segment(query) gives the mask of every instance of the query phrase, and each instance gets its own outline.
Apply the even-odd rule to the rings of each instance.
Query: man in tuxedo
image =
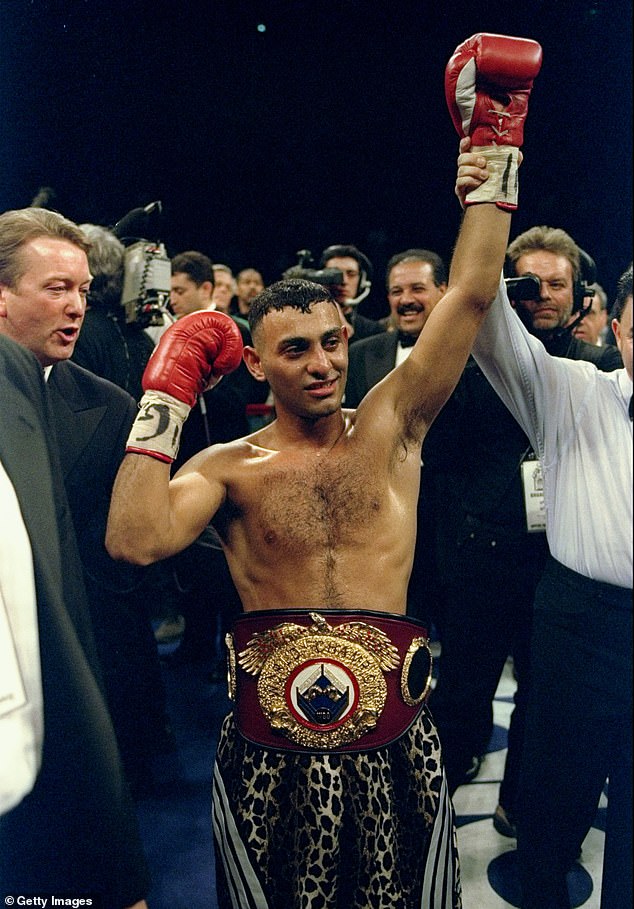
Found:
[[[149,570],[116,562],[105,552],[105,528],[112,486],[137,409],[134,399],[125,390],[70,361],[84,318],[91,276],[87,256],[91,245],[77,225],[54,212],[34,207],[0,214],[0,333],[32,351],[43,368],[52,410],[62,475],[76,532],[98,655],[101,663],[107,700],[129,782],[135,793],[147,790],[153,756],[172,744],[167,723],[163,683],[147,605]]]
[[[356,408],[367,392],[393,369],[407,358],[430,313],[447,288],[447,273],[445,264],[437,253],[423,249],[409,249],[393,256],[388,263],[386,271],[388,300],[395,331],[383,332],[361,340],[350,348],[349,369],[345,395],[345,406]]]
[[[8,567],[0,559],[0,599],[9,622],[4,627],[17,635],[13,642],[24,687],[15,710],[0,714],[0,736],[3,742],[2,763],[3,814],[0,818],[0,893],[4,896],[40,892],[100,896],[105,909],[145,909],[149,880],[132,804],[125,782],[112,726],[103,695],[77,547],[58,460],[49,402],[39,364],[31,352],[0,334],[0,482],[4,504],[0,529],[0,551],[14,547],[14,564]],[[25,609],[15,598],[30,590],[33,599],[30,625],[24,621]],[[25,761],[29,762],[30,783],[11,793],[12,780],[24,779]],[[12,586],[10,576],[21,565],[21,584]],[[7,741],[15,746],[7,759]],[[19,718],[20,727],[7,728]]]

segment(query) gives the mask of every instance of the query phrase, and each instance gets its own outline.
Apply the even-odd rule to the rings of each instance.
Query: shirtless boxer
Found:
[[[457,383],[484,315],[498,288],[516,196],[518,155],[530,91],[541,64],[541,48],[533,41],[481,34],[460,45],[447,67],[447,96],[453,119],[490,160],[483,205],[467,205],[451,266],[448,291],[431,315],[409,358],[370,391],[356,411],[341,410],[347,367],[347,336],[340,310],[323,286],[299,280],[280,281],[257,296],[248,315],[254,344],[242,353],[252,375],[271,384],[277,419],[249,437],[201,451],[169,480],[181,424],[210,377],[230,370],[238,363],[239,339],[222,313],[199,313],[177,323],[163,337],[143,379],[146,392],[114,490],[107,541],[112,556],[144,564],[173,555],[192,543],[213,519],[245,610],[228,641],[230,691],[235,706],[222,725],[214,776],[214,823],[218,896],[220,907],[363,909],[430,906],[457,909],[461,903],[455,833],[436,731],[424,702],[430,671],[425,629],[405,616],[407,586],[413,558],[422,442],[431,423]],[[499,86],[505,103],[493,101],[491,84]]]

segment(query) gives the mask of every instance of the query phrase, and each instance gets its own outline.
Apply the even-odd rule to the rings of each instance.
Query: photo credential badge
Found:
[[[524,461],[521,465],[521,471],[527,527],[528,532],[546,531],[546,520],[542,466],[539,460],[534,459]]]

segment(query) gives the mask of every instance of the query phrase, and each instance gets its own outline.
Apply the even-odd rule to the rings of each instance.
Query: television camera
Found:
[[[123,287],[121,301],[125,314],[126,323],[136,323],[142,328],[161,325],[167,320],[172,322],[172,317],[167,307],[169,302],[171,279],[171,264],[163,242],[147,240],[145,236],[151,236],[162,210],[161,202],[157,201],[132,210],[116,223],[112,230],[125,247]]]
[[[505,278],[505,283],[508,296],[510,301],[514,302],[528,300],[535,300],[539,299],[541,292],[541,284],[539,278],[532,273],[528,273],[520,277]]]
[[[330,287],[341,285],[345,282],[343,273],[340,269],[332,268],[328,268],[314,269],[314,260],[311,251],[306,249],[301,249],[297,253],[298,260],[296,264],[284,271],[282,277],[286,279],[293,278],[297,278],[312,281],[323,286]]]

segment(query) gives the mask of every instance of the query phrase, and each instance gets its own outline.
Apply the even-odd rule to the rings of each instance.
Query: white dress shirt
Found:
[[[13,485],[0,461],[0,816],[16,806],[32,788],[39,771],[44,727],[36,595],[30,543]]]
[[[541,342],[527,331],[508,301],[505,285],[502,280],[498,294],[475,343],[473,353],[484,374],[524,430],[543,464],[547,538],[553,558],[585,577],[632,589],[633,569],[633,437],[628,407],[632,392],[632,381],[624,369],[608,373],[600,371],[591,363],[550,356]]]
[[[413,350],[413,346],[405,347],[399,342],[397,345],[395,367],[399,366],[402,363],[407,359]]]

